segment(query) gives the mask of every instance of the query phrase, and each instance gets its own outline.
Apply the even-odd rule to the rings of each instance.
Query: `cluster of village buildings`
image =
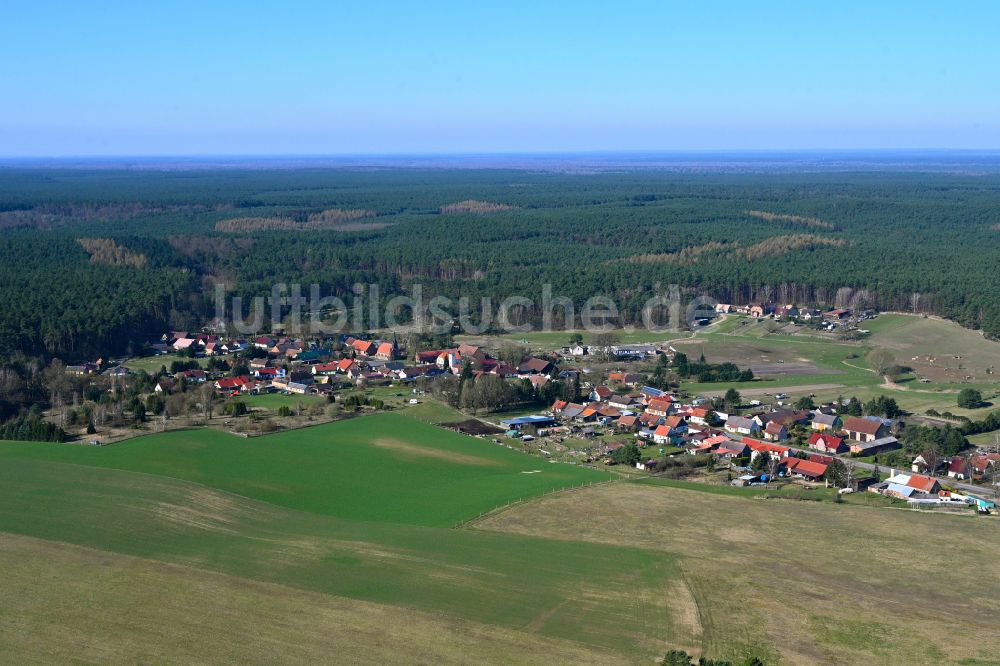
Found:
[[[771,474],[823,483],[834,456],[845,454],[863,458],[902,448],[895,436],[898,422],[874,416],[855,417],[838,414],[840,405],[827,404],[811,410],[778,409],[733,415],[711,408],[703,398],[685,403],[669,392],[643,385],[644,377],[640,372],[616,371],[607,374],[607,385],[584,384],[589,393],[583,402],[554,401],[548,415],[519,417],[500,422],[517,438],[565,434],[586,438],[608,431],[632,435],[640,446],[675,447],[695,456],[711,456],[731,463],[753,461],[763,454],[775,463],[766,467]],[[560,370],[551,360],[528,356],[515,366],[492,357],[481,347],[464,344],[451,348],[418,352],[406,363],[396,341],[350,337],[341,338],[336,354],[318,342],[285,337],[262,336],[248,340],[223,340],[209,333],[171,332],[150,347],[159,354],[194,349],[198,356],[213,356],[258,350],[246,363],[247,373],[236,376],[204,369],[191,369],[160,378],[154,391],[170,393],[181,379],[192,384],[209,382],[224,396],[270,392],[298,394],[323,394],[345,385],[379,385],[459,373],[468,365],[475,377],[486,375],[529,381],[537,388],[554,379],[579,378],[579,370]],[[934,467],[919,457],[913,463],[913,474],[879,483],[877,479],[860,476],[852,481],[855,491],[869,485],[883,493],[910,500],[935,498],[942,489],[929,474],[941,473],[957,480],[976,480],[1000,463],[1000,453],[935,461]],[[621,360],[645,358],[668,351],[654,345],[623,345],[612,348],[610,356]],[[792,428],[810,433],[801,448],[789,447]],[[734,483],[749,484],[760,482],[762,473],[741,475]],[[69,367],[68,371],[86,373],[101,369],[100,363]],[[581,344],[563,349],[564,356],[571,357],[588,353]],[[603,444],[599,454],[609,456],[624,443]],[[638,463],[644,469],[654,470],[657,464],[655,458]],[[780,315],[776,310],[760,316]]]
[[[792,304],[780,305],[768,303],[741,305],[724,304],[720,303],[715,306],[715,312],[719,314],[740,314],[755,318],[773,317],[777,319],[801,319],[807,321],[817,319],[821,319],[829,321],[844,321],[852,316],[852,310],[841,308],[835,309],[824,312],[816,308],[799,307]]]
[[[856,312],[848,308],[837,308],[825,311],[808,307],[801,307],[791,304],[758,303],[745,305],[719,304],[715,306],[715,314],[738,314],[747,316],[753,319],[760,319],[771,318],[775,320],[784,321],[794,320],[802,322],[818,322],[821,328],[831,331],[839,327],[846,326],[854,328],[863,321],[877,317],[877,313],[872,310],[867,310]]]
[[[866,457],[902,448],[894,434],[899,424],[893,420],[872,416],[843,416],[837,413],[837,405],[828,404],[812,410],[777,409],[742,415],[732,415],[710,409],[702,399],[685,404],[669,392],[641,385],[642,377],[637,373],[618,372],[609,374],[609,383],[626,388],[617,392],[605,385],[593,387],[586,402],[555,401],[547,415],[517,417],[500,422],[512,436],[529,437],[565,434],[586,438],[607,430],[633,435],[640,447],[673,447],[693,456],[711,456],[742,472],[733,485],[752,485],[766,482],[769,475],[825,483],[835,456],[847,454],[856,457]],[[885,482],[870,475],[850,474],[845,485],[853,490],[870,490],[901,499],[938,502],[967,501],[944,490],[936,479],[919,472],[936,472],[920,466],[921,458],[914,462],[914,474],[894,475]],[[947,459],[942,470],[955,480],[974,479],[1000,463],[1000,454],[991,453],[973,457]],[[788,446],[792,427],[809,432],[801,448]],[[620,440],[600,447],[605,460],[609,463],[615,450],[627,445]],[[656,472],[658,458],[643,458],[636,467]],[[753,464],[759,456],[767,456],[768,465]]]
[[[258,352],[245,361],[247,372],[234,377],[225,372],[202,369],[189,369],[159,379],[155,392],[171,392],[180,380],[192,383],[212,383],[220,393],[229,396],[275,392],[298,394],[323,394],[345,385],[380,385],[432,377],[443,374],[460,374],[464,366],[469,366],[474,376],[493,375],[508,379],[526,379],[538,387],[549,381],[557,369],[551,361],[530,356],[513,365],[495,359],[478,346],[463,344],[452,348],[417,352],[409,362],[404,361],[397,340],[366,339],[348,336],[338,341],[337,352],[319,342],[287,337],[261,336],[248,340],[222,340],[216,335],[205,333],[170,332],[150,346],[155,353],[164,354],[193,350],[196,356],[207,357],[242,353],[253,347]],[[99,362],[67,367],[68,372],[87,374],[101,370]],[[118,365],[119,372],[128,373],[127,369]]]

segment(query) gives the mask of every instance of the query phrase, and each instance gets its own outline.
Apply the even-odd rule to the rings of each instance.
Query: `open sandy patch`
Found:
[[[403,455],[420,458],[429,458],[467,465],[480,465],[491,466],[497,464],[493,461],[469,454],[446,451],[417,445],[393,438],[377,438],[371,443],[377,447],[387,449]]]

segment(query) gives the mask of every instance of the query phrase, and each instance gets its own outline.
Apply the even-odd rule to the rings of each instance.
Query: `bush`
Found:
[[[233,401],[227,403],[224,407],[224,414],[230,416],[242,416],[248,414],[249,410],[245,402],[241,401]]]
[[[691,666],[692,662],[691,658],[686,651],[679,650],[670,650],[665,656],[661,662],[662,666]]]
[[[186,361],[180,360],[176,360],[171,363],[170,370],[171,374],[175,374],[183,372],[187,370],[195,370],[200,368],[199,363],[195,360]]]
[[[342,402],[343,406],[346,408],[354,408],[364,406],[368,406],[376,409],[380,409],[384,408],[384,403],[381,399],[368,397],[364,395],[353,394],[346,397]]]
[[[641,458],[641,454],[638,447],[634,444],[628,444],[616,450],[612,453],[611,458],[616,464],[624,464],[632,466],[639,462]]]

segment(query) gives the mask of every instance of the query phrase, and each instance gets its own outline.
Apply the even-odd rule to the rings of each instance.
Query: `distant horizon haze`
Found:
[[[292,5],[224,0],[207,4],[183,0],[163,5],[112,0],[98,4],[40,0],[30,3],[8,3],[0,11],[0,70],[5,102],[0,108],[0,157],[109,157],[470,154],[654,151],[1000,149],[1000,51],[994,30],[1000,23],[1000,3],[913,1],[812,3],[772,0],[758,2],[510,2],[502,4],[392,1],[367,6],[305,1]]]

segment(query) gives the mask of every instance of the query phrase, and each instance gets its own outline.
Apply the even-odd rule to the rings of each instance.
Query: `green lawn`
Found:
[[[419,404],[415,406],[408,406],[405,413],[409,417],[428,423],[436,424],[462,421],[469,419],[468,415],[452,407],[434,399],[425,399],[425,396],[418,396]]]
[[[158,372],[162,367],[166,367],[168,371],[174,361],[182,360],[187,361],[194,360],[198,362],[201,367],[205,367],[208,359],[204,358],[189,359],[172,353],[158,356],[138,357],[130,359],[122,365],[134,371],[144,370],[151,374]]]
[[[564,487],[607,480],[608,474],[566,464],[553,464],[393,412],[356,418],[254,438],[244,438],[209,429],[184,430],[144,436],[107,447],[18,442],[0,443],[0,458],[49,460],[141,472],[187,480],[290,508],[351,519],[443,526],[449,526],[511,501]]]
[[[999,441],[1000,443],[1000,431],[993,431],[970,436],[967,439],[974,445],[988,447],[996,446]]]
[[[252,408],[260,408],[275,411],[281,407],[286,406],[293,409],[300,404],[306,407],[316,403],[325,402],[325,397],[314,395],[302,395],[292,394],[286,395],[279,393],[270,393],[247,396],[241,396],[236,399],[242,401]]]

